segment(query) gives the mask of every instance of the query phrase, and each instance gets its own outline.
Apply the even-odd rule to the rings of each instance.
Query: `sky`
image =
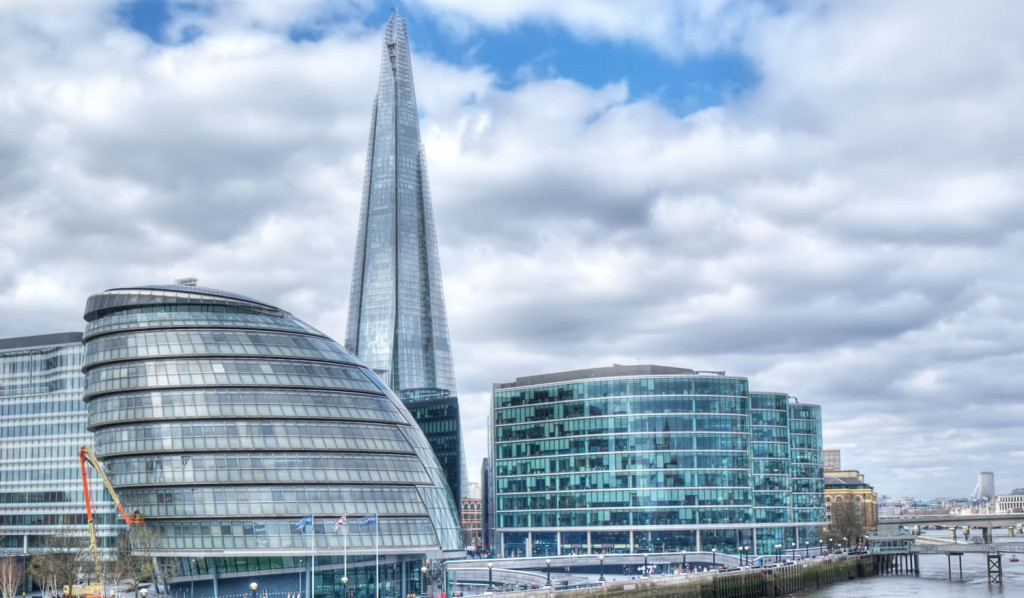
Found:
[[[427,156],[470,477],[479,480],[491,385],[532,374],[610,365],[652,363],[747,376],[752,390],[781,391],[823,408],[825,448],[841,448],[843,467],[858,468],[881,495],[969,496],[981,471],[994,471],[999,494],[1024,485],[1024,198],[1024,4],[1007,0],[814,1],[405,0],[422,134]],[[337,339],[343,339],[371,108],[377,84],[384,26],[394,4],[359,0],[216,1],[0,0],[0,338],[82,329],[86,297],[111,287],[168,283],[184,277],[276,304]]]

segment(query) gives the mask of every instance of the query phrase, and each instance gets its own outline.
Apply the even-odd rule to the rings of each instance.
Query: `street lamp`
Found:
[[[551,559],[549,558],[545,560],[546,564],[546,573],[547,577],[545,585],[550,587],[552,584],[550,575],[550,571]]]
[[[684,573],[688,573],[688,570],[686,562],[686,550],[682,551],[683,561],[682,565]]]
[[[809,541],[805,541],[805,557],[808,557],[809,559]]]
[[[426,598],[426,590],[425,585],[426,581],[427,567],[423,565],[420,570],[421,574],[421,594]]]
[[[843,545],[844,551],[848,549],[848,538],[844,536],[842,539],[843,539]]]
[[[251,598],[255,598],[256,597],[256,593],[258,586],[257,582],[253,581],[249,585],[251,592]]]
[[[603,562],[605,558],[605,557],[602,553],[598,556],[600,568],[600,574],[598,582],[599,581],[604,583],[605,579],[603,571]]]
[[[642,556],[644,556],[644,567],[643,572],[645,577],[649,577],[648,560],[649,555],[646,553]]]
[[[488,590],[493,592],[493,577],[492,577],[494,562],[487,563],[488,571]],[[550,584],[550,574],[549,576],[549,586]],[[550,564],[550,559],[548,561]]]
[[[793,560],[795,561],[797,556],[796,551],[797,553],[797,546],[796,542],[791,542],[791,546],[793,551]]]
[[[146,597],[148,593],[148,589],[146,588],[142,588],[139,593],[142,598],[144,598]]]
[[[779,562],[781,559],[782,548],[782,544],[776,544],[775,547],[776,562]]]
[[[713,559],[713,567],[717,568],[716,561],[717,548],[712,547],[711,551]]]
[[[348,598],[348,593],[347,586],[349,579],[346,574],[346,576],[343,576],[341,580],[343,584],[343,594],[342,598]]]
[[[823,553],[823,542],[820,538],[818,541],[819,545],[819,555],[820,557]]]

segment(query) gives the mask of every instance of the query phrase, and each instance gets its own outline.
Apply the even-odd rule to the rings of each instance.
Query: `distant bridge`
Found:
[[[1013,526],[1019,524],[1024,524],[1024,513],[1005,513],[1001,514],[982,514],[960,515],[941,514],[931,515],[921,515],[894,517],[883,517],[878,520],[878,526],[929,525],[960,526],[983,527],[987,528]]]

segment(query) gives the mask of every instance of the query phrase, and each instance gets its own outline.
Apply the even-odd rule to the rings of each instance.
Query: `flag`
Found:
[[[337,521],[333,527],[333,531],[336,532],[339,526],[343,525],[347,525],[347,515],[342,515]]]
[[[358,520],[358,525],[362,526],[367,525],[377,525],[377,514],[373,515],[366,516]]]
[[[312,514],[304,517],[295,525],[295,529],[300,531],[304,529],[307,525],[312,525]]]

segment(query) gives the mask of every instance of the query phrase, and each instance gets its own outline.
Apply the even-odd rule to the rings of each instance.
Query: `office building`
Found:
[[[815,520],[810,497],[794,498],[797,487],[806,496],[813,491],[812,470],[796,468],[816,442],[803,438],[817,433],[817,465],[820,471],[820,409],[816,412],[818,428],[801,418],[792,426],[793,415],[809,417],[815,406],[801,404],[795,412],[787,394],[749,393],[747,378],[656,365],[616,366],[521,377],[512,382],[495,384],[492,400],[490,459],[493,473],[495,533],[491,550],[511,557],[582,553],[716,551],[737,554],[743,545],[760,554],[773,554],[776,545],[817,545],[817,530],[824,522],[824,512]]]
[[[803,523],[819,523],[825,520],[822,441],[822,423],[820,406],[793,402],[789,404],[789,415],[792,498],[792,521]]]
[[[420,139],[419,123],[405,19],[395,14],[388,22],[384,39],[378,92],[373,106],[352,279],[345,347],[377,373],[406,403],[423,428],[441,463],[446,466],[448,481],[456,501],[461,497],[467,480],[465,460],[460,434],[454,444],[450,441],[452,431],[458,433],[461,426],[441,276],[437,242],[423,146]],[[436,434],[432,429],[437,417],[453,420],[455,425]],[[443,399],[451,400],[443,409],[419,405],[420,401]]]
[[[79,447],[91,442],[86,426],[86,407],[82,400],[84,377],[81,372],[83,353],[81,332],[70,332],[16,338],[0,339],[0,555],[33,555],[46,551],[49,536],[70,533],[81,537],[85,545],[88,541],[86,505],[78,457]],[[107,554],[114,548],[119,527],[114,518],[114,504],[102,488],[94,488],[90,495],[94,507],[98,547]]]
[[[254,580],[270,595],[307,592],[316,537],[314,589],[318,595],[336,596],[351,590],[357,598],[374,595],[379,582],[381,596],[401,598],[418,587],[419,571],[425,560],[463,554],[457,514],[441,470],[420,429],[400,401],[376,375],[333,340],[276,306],[231,293],[185,285],[115,288],[92,296],[87,300],[84,368],[89,430],[95,435],[94,448],[127,510],[138,510],[160,536],[154,553],[166,568],[171,593],[186,588],[203,596],[242,595]],[[376,525],[354,525],[358,520],[375,516]],[[312,526],[295,526],[312,514]],[[347,525],[335,525],[346,514]]]

